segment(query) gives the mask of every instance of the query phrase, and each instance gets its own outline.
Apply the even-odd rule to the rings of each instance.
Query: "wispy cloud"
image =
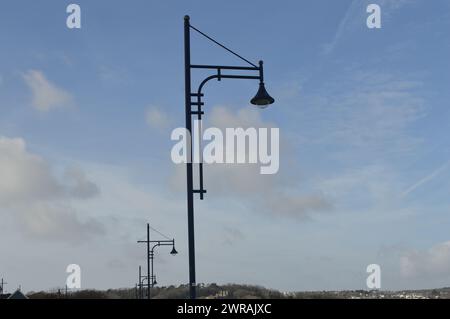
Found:
[[[450,276],[450,240],[436,245],[425,251],[421,251],[415,250],[406,252],[401,256],[400,263],[400,268],[402,276],[407,277],[429,277]]]
[[[145,118],[147,123],[151,128],[159,130],[163,130],[168,128],[170,124],[170,120],[168,114],[163,111],[162,111],[160,107],[152,106],[151,106],[147,109]]]
[[[328,55],[332,53],[335,49],[345,34],[349,33],[349,31],[354,29],[358,23],[362,24],[366,23],[365,15],[367,14],[366,9],[369,4],[374,3],[374,1],[368,0],[353,0],[350,4],[343,17],[339,23],[335,35],[331,41],[323,46],[323,54]],[[383,20],[395,11],[409,4],[416,2],[416,0],[377,0],[375,3],[381,6]]]
[[[305,105],[312,105],[303,108],[300,119],[303,130],[303,137],[309,140],[311,144],[333,145],[336,154],[344,155],[348,153],[353,159],[357,155],[366,158],[370,157],[381,152],[385,155],[396,154],[406,154],[421,142],[420,138],[412,135],[408,128],[426,114],[427,108],[426,102],[421,96],[419,90],[421,83],[395,75],[374,71],[351,71],[346,76],[344,71],[339,75],[339,81],[333,78],[331,83],[324,85],[319,96],[311,96],[305,97]]]
[[[35,109],[41,112],[47,112],[55,109],[69,106],[73,100],[72,96],[68,92],[61,88],[60,88],[48,80],[42,71],[36,70],[30,70],[24,74],[23,77],[26,83],[30,89],[32,94],[32,104]]]

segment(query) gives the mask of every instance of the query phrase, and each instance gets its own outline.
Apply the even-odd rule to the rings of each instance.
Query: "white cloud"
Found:
[[[19,224],[19,229],[24,235],[33,239],[46,240],[63,241],[71,243],[79,243],[90,239],[99,235],[103,235],[105,231],[103,225],[97,220],[90,218],[82,220],[74,209],[67,204],[61,203],[37,202],[23,206],[19,205],[19,210],[17,221]]]
[[[272,194],[265,195],[264,204],[264,208],[269,212],[282,216],[298,218],[309,219],[312,213],[330,211],[333,207],[330,201],[320,193],[309,195],[291,194],[279,191]]]
[[[58,181],[52,176],[48,164],[40,157],[27,152],[25,141],[20,138],[8,139],[10,138],[0,137],[0,174],[2,177],[0,180],[0,201],[3,205],[15,203],[24,201],[27,202],[38,200],[46,200],[58,197],[62,195],[64,191]]]
[[[293,181],[299,170],[294,161],[292,161],[288,170],[281,169],[278,174],[270,175],[260,175],[260,164],[204,164],[204,171],[205,187],[208,191],[207,198],[212,194],[217,198],[232,198],[239,201],[255,212],[284,217],[304,219],[317,212],[330,210],[333,205],[319,192],[301,192],[299,184]],[[221,129],[241,127],[245,129],[250,127],[259,128],[266,128],[277,127],[274,123],[265,122],[257,110],[246,108],[233,112],[231,108],[221,107],[213,107],[207,117],[207,122],[204,127],[216,127]],[[185,185],[185,165],[178,165],[171,182],[173,187],[179,189]],[[288,148],[280,147],[280,163],[288,162],[292,155]],[[198,180],[198,172],[194,168],[194,179]],[[279,143],[283,146],[283,140]]]
[[[206,120],[211,126],[221,128],[219,129],[224,129],[228,127],[241,127],[245,128],[250,127],[272,127],[276,126],[272,123],[266,122],[261,118],[260,112],[254,109],[248,107],[237,110],[235,113],[231,111],[231,107],[219,106],[215,106],[212,110],[208,115]]]
[[[27,151],[25,141],[20,138],[12,138],[0,137],[0,196],[0,213],[12,215],[19,224],[19,229],[25,234],[33,237],[45,239],[55,239],[71,241],[87,239],[89,233],[97,234],[102,232],[102,226],[92,219],[82,220],[74,210],[67,203],[72,199],[84,199],[96,196],[99,192],[98,188],[93,182],[89,181],[81,170],[74,168],[67,170],[62,179],[54,175],[50,166],[45,160]]]
[[[427,277],[450,276],[450,241],[440,243],[432,247],[426,251],[421,251],[415,250],[404,253],[400,260],[401,272],[402,276],[409,277]]]
[[[146,121],[149,126],[155,129],[162,130],[166,129],[170,124],[170,120],[167,114],[158,107],[152,106],[147,109],[146,116]]]
[[[68,190],[70,194],[74,197],[83,199],[84,198],[89,198],[99,194],[100,191],[97,185],[89,180],[88,179],[84,171],[77,167],[69,167],[65,172],[65,177],[67,181],[68,185]]]
[[[35,109],[42,112],[47,112],[53,109],[64,107],[66,107],[71,104],[73,99],[71,95],[63,89],[59,88],[54,84],[49,81],[45,76],[42,71],[36,70],[30,70],[24,74],[23,77],[26,83],[30,89],[32,93],[32,104]]]

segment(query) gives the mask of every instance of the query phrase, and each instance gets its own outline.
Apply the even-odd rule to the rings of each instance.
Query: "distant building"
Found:
[[[27,295],[26,297],[19,289],[17,290],[6,299],[28,299]]]

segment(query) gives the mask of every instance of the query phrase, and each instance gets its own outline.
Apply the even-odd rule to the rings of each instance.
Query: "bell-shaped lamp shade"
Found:
[[[176,251],[175,246],[173,246],[173,248],[171,252],[169,253],[172,255],[174,255],[178,254],[177,249]]]
[[[157,285],[157,283],[156,279],[152,281],[154,282],[152,284],[153,286]]]
[[[255,105],[261,108],[265,108],[269,105],[274,103],[275,102],[274,98],[271,97],[266,90],[263,82],[261,82],[257,93],[253,99],[251,100],[251,104]]]

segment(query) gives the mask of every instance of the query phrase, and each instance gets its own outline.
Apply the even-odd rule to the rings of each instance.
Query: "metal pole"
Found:
[[[151,260],[151,286],[153,289],[154,285],[154,267],[153,263],[154,259],[154,252],[152,248],[150,256]]]
[[[191,103],[191,83],[190,38],[190,25],[189,16],[185,16],[184,21],[185,67],[185,123],[189,136],[188,156],[186,165],[187,169],[187,196],[188,230],[189,263],[189,295],[190,299],[196,299],[196,288],[195,259],[194,222],[193,182],[192,148],[192,140]]]
[[[139,279],[138,284],[139,290],[138,295],[138,299],[143,299],[142,296],[142,285],[141,276],[142,278],[141,273],[141,266],[139,266]]]
[[[147,294],[148,299],[151,299],[150,290],[150,250],[150,226],[148,222],[147,224]]]

